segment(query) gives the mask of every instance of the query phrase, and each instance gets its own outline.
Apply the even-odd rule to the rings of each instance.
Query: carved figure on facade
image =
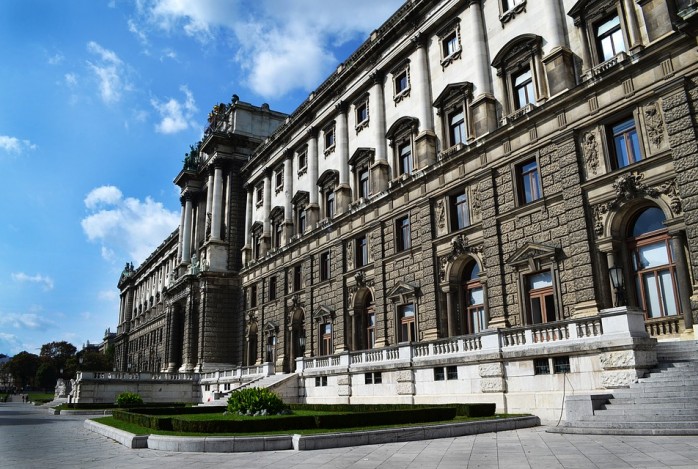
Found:
[[[446,228],[446,220],[445,205],[443,199],[439,199],[436,203],[436,218],[438,231],[441,232]]]
[[[211,235],[212,219],[212,214],[208,211],[206,214],[205,234],[206,240],[210,239]]]
[[[661,147],[664,139],[664,121],[659,107],[656,102],[653,102],[644,107],[643,111],[645,124],[648,140],[657,148]]]
[[[459,234],[451,239],[451,252],[448,254],[439,258],[439,277],[441,281],[446,281],[446,272],[449,264],[464,254],[474,254],[481,253],[483,248],[481,245],[471,246],[468,243],[468,239],[463,234]]]
[[[346,258],[347,266],[349,270],[353,269],[354,262],[353,249],[353,244],[352,240],[349,240],[346,244]]]
[[[357,292],[362,289],[367,288],[372,288],[374,285],[374,281],[371,279],[366,279],[365,273],[359,270],[354,276],[355,284],[348,287],[347,309],[350,315],[354,313],[353,312],[354,300]]]
[[[190,274],[195,275],[199,273],[200,271],[200,264],[198,258],[198,257],[195,252],[191,257]]]
[[[596,175],[598,170],[599,160],[598,142],[595,133],[591,131],[587,131],[582,137],[581,142],[585,166],[591,174]]]
[[[482,212],[481,189],[480,184],[476,184],[475,186],[471,187],[470,193],[471,207],[471,212],[473,221],[477,221],[481,220],[482,216]]]

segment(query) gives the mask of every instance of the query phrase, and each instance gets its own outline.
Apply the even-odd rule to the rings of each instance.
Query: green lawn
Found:
[[[29,402],[42,403],[51,402],[54,398],[54,394],[52,393],[30,393],[29,392],[28,397]]]

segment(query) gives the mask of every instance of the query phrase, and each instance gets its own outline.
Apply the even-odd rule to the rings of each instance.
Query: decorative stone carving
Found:
[[[440,233],[444,232],[446,228],[446,213],[445,204],[443,199],[439,199],[436,203],[436,215],[437,231]]]
[[[609,208],[614,209],[618,207],[623,203],[645,195],[655,198],[660,194],[659,190],[648,186],[642,182],[645,176],[643,173],[632,172],[619,176],[613,184],[616,194],[616,198],[609,203]]]
[[[644,107],[643,109],[645,125],[648,139],[656,148],[660,148],[664,139],[664,123],[662,114],[657,103],[653,102]]]
[[[482,245],[474,246],[469,246],[467,238],[462,233],[452,238],[451,243],[451,251],[448,255],[444,256],[439,259],[439,277],[441,281],[444,281],[446,276],[446,271],[448,264],[456,259],[463,254],[472,254],[481,253],[483,249]]]
[[[503,369],[501,363],[489,363],[487,364],[480,364],[478,367],[479,376],[484,378],[489,377],[503,377]]]
[[[593,209],[594,230],[597,236],[601,236],[604,230],[604,226],[603,222],[604,216],[608,211],[607,203],[594,206]]]
[[[480,221],[482,218],[482,209],[481,192],[480,183],[470,188],[471,212],[473,221]]]
[[[659,187],[660,192],[668,197],[670,202],[669,204],[671,209],[673,213],[677,215],[682,212],[682,202],[677,190],[676,182],[675,178]]]
[[[491,393],[506,392],[506,383],[504,379],[500,377],[496,377],[492,378],[485,378],[481,379],[480,384],[482,393]]]
[[[503,25],[516,17],[519,13],[525,12],[526,6],[526,0],[521,1],[523,2],[518,3],[508,10],[502,13],[502,14],[499,18]]]
[[[354,269],[353,268],[354,264],[353,245],[353,240],[349,240],[346,244],[346,261],[348,270]]]
[[[591,174],[596,175],[598,170],[599,160],[598,142],[596,136],[593,132],[589,131],[584,134],[581,141],[582,148],[585,166]]]

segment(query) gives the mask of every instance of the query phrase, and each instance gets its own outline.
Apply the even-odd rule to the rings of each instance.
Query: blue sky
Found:
[[[178,225],[180,208],[177,189],[172,182],[182,165],[184,153],[201,137],[208,113],[216,102],[229,102],[233,92],[252,104],[269,103],[272,109],[290,113],[377,27],[400,6],[400,0],[128,0],[2,0],[0,8],[0,209],[0,353],[12,355],[24,350],[37,354],[42,343],[65,339],[80,348],[84,342],[99,342],[108,326],[115,330],[118,312],[118,278],[126,261],[137,265]]]

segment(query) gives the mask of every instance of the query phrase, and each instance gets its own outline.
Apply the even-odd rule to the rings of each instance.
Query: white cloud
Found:
[[[93,209],[98,207],[101,205],[112,205],[118,203],[121,199],[123,194],[116,186],[101,186],[89,192],[84,201],[85,204],[88,209]]]
[[[48,58],[48,64],[51,65],[57,65],[61,63],[64,59],[64,56],[59,52]]]
[[[130,86],[125,78],[126,70],[126,66],[116,53],[103,47],[94,41],[92,41],[87,44],[88,51],[99,59],[95,62],[88,61],[87,64],[89,68],[94,74],[98,81],[100,96],[103,102],[107,104],[118,102],[121,98],[122,93],[130,89]]]
[[[160,122],[156,125],[156,131],[165,134],[173,134],[187,129],[196,127],[197,123],[194,118],[194,114],[197,110],[193,95],[189,89],[185,86],[181,86],[180,90],[184,93],[185,97],[183,102],[171,98],[165,102],[161,102],[155,99],[151,99],[151,105],[158,111],[162,118]]]
[[[73,73],[66,73],[64,77],[65,79],[65,83],[70,87],[74,87],[78,84],[77,75]]]
[[[54,325],[52,321],[41,317],[37,314],[33,313],[24,313],[22,314],[10,313],[0,315],[0,326],[7,326],[19,329],[44,330]]]
[[[260,95],[270,98],[278,97],[298,88],[308,92],[333,70],[337,63],[334,49],[352,40],[363,40],[402,4],[405,0],[356,0],[349,2],[342,0],[267,0],[261,3],[250,0],[139,0],[138,5],[141,18],[145,23],[172,33],[180,30],[201,42],[216,40],[217,44],[227,42],[228,36],[234,37],[237,41],[235,58],[245,72],[247,85]]]
[[[115,289],[111,289],[109,290],[105,290],[98,292],[98,295],[97,295],[100,300],[109,301],[114,301],[118,299],[119,297],[118,291]]]
[[[3,135],[0,135],[0,150],[3,150],[8,153],[19,154],[23,153],[25,149],[26,150],[34,150],[38,147],[28,140],[21,140],[15,137]]]
[[[124,256],[128,255],[135,262],[140,263],[178,226],[180,217],[179,213],[169,211],[160,203],[149,197],[142,201],[132,198],[115,197],[122,192],[112,186],[104,186],[91,191],[85,199],[85,203],[90,212],[80,223],[89,241],[99,241],[102,245],[102,256],[107,260],[111,260],[120,255]]]
[[[44,290],[50,290],[54,288],[54,282],[50,277],[38,274],[32,276],[22,272],[17,273],[12,273],[11,275],[12,279],[18,282],[22,282],[35,283],[43,284]]]

